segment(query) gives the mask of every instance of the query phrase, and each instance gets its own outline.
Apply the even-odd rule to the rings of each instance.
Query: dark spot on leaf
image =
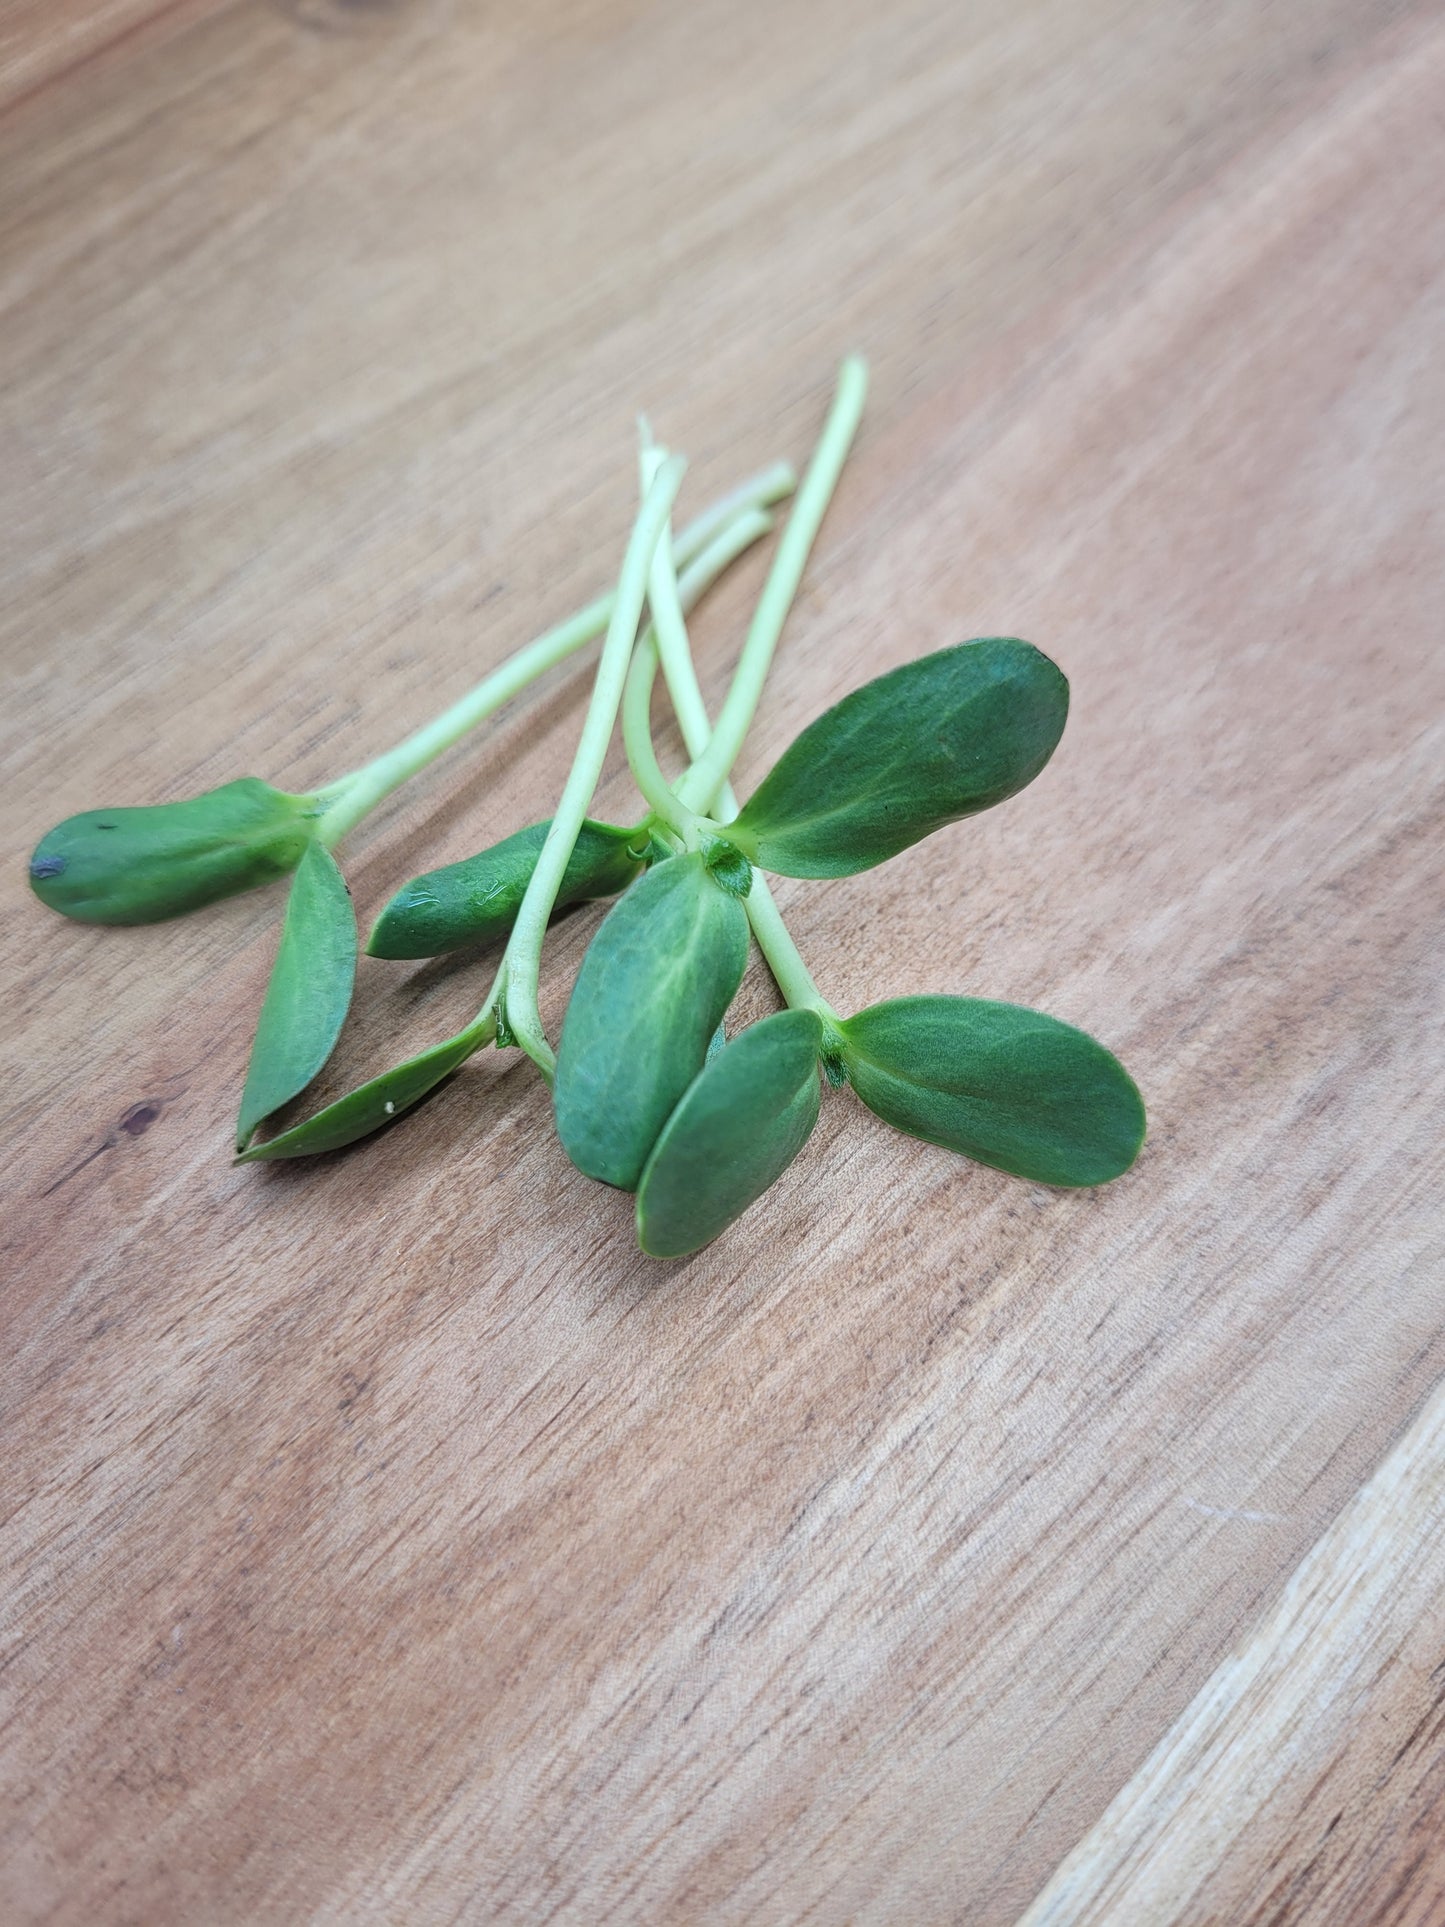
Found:
[[[61,875],[67,867],[67,858],[60,854],[33,859],[28,870],[32,879],[41,880],[52,878]]]
[[[144,1101],[131,1107],[122,1117],[119,1122],[119,1128],[131,1137],[137,1137],[145,1133],[160,1115],[160,1105],[148,1101]]]
[[[113,831],[119,826],[114,823],[106,822],[97,822],[93,827],[98,830]]]

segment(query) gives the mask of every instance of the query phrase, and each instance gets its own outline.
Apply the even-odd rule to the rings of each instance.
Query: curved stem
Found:
[[[687,571],[716,541],[735,520],[747,512],[765,510],[792,495],[797,487],[797,476],[790,462],[779,461],[749,478],[709,506],[674,538],[672,550],[675,567],[683,583],[685,606],[692,606],[686,597]]]
[[[615,723],[646,594],[648,570],[684,473],[686,463],[674,456],[659,470],[635,523],[623,563],[611,617],[576,755],[519,910],[488,1002],[495,1010],[500,1000],[507,1030],[537,1065],[550,1085],[556,1059],[543,1029],[537,1004],[542,941],[575,842],[598,782]]]
[[[689,644],[679,586],[665,547],[659,544],[650,573],[649,596],[656,639],[649,652],[655,665],[658,655],[688,753],[695,758],[702,756],[714,734],[696,673]],[[824,1000],[786,927],[765,879],[754,869],[751,889],[744,903],[753,933],[783,996],[790,1008],[811,1008],[826,1020],[837,1021],[836,1011]],[[716,817],[724,823],[737,813],[737,801],[729,785],[722,785]],[[629,678],[629,700],[644,657],[640,647]],[[648,474],[651,451],[644,452],[644,475]],[[648,674],[647,687],[650,694],[652,676]]]
[[[679,801],[658,763],[650,725],[650,706],[664,628],[667,650],[675,657],[679,648],[691,671],[691,659],[677,578],[668,540],[663,540],[654,553],[649,574],[649,599],[653,619],[634,653],[623,702],[623,738],[632,774],[656,821],[673,833],[687,849],[697,847],[705,823]],[[641,486],[644,497],[666,458],[666,451],[652,444],[644,424],[645,441],[639,460]],[[761,511],[753,511],[748,536],[765,533],[772,520]],[[741,517],[735,526],[742,535]]]
[[[832,408],[785,527],[740,658],[738,670],[705,750],[677,788],[680,799],[690,809],[709,810],[729,775],[756,708],[771,660],[801,579],[802,573],[859,423],[867,389],[867,365],[856,355],[842,363]]]
[[[610,592],[528,644],[437,717],[367,765],[331,783],[317,793],[323,811],[315,834],[330,849],[396,788],[427,765],[541,675],[605,632],[613,613],[616,592]],[[717,538],[738,519],[788,495],[796,482],[790,465],[778,462],[740,485],[708,508],[677,537],[674,549],[677,564],[685,568],[716,546]],[[710,582],[691,574],[695,595]]]
[[[687,633],[681,586],[664,550],[658,549],[649,577],[649,600],[652,613],[654,666],[659,656],[669,693],[688,755],[696,761],[705,751],[712,736],[712,727],[697,678]],[[654,456],[661,460],[661,451],[647,450],[643,456],[643,472],[646,479]]]
[[[650,700],[660,652],[656,616],[637,643],[623,699],[623,732],[630,765],[651,812],[636,828],[643,840],[651,830],[663,827],[685,843],[694,840],[689,834],[704,823],[681,805],[658,765],[650,727]],[[708,586],[755,541],[772,530],[773,517],[756,506],[736,514],[678,580],[672,567],[666,567],[666,587],[659,590],[676,609],[676,622],[683,624],[683,611],[694,606]],[[665,452],[647,466],[647,487],[665,458]],[[692,664],[683,626],[682,646],[689,673]],[[665,547],[660,542],[651,573],[658,583],[657,559]],[[705,709],[703,741],[707,734]]]
[[[651,820],[672,832],[688,848],[697,848],[703,821],[681,804],[658,764],[650,726],[650,704],[658,663],[658,653],[654,631],[649,629],[634,654],[624,694],[622,716],[624,745],[633,777],[651,813]]]

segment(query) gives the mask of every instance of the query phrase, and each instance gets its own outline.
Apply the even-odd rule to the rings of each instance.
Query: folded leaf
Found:
[[[985,638],[949,648],[897,669],[853,692],[802,731],[727,830],[727,836],[745,855],[765,869],[797,877],[833,877],[865,871],[948,823],[1000,803],[1027,785],[1046,764],[1063,731],[1068,705],[1068,682],[1052,661],[1028,643],[1013,638]]]
[[[705,1061],[709,1043],[740,983],[748,953],[748,924],[743,904],[712,882],[697,852],[658,863],[629,888],[603,921],[586,953],[564,1020],[553,1086],[557,1131],[572,1163],[590,1176],[629,1190],[635,1189],[650,1151],[667,1119]]]
[[[462,946],[497,941],[509,933],[551,824],[545,821],[529,826],[476,855],[416,877],[402,887],[380,913],[365,945],[369,955],[392,959],[431,957]],[[634,854],[638,830],[586,820],[563,875],[556,907],[620,893],[640,873],[649,853]]]
[[[303,853],[292,882],[278,950],[258,1022],[237,1122],[237,1150],[244,1150],[260,1123],[310,1084],[329,1057],[349,1008],[356,970],[357,930],[350,894],[333,856],[319,844],[311,843]]]
[[[1118,1060],[1089,1035],[1039,1012],[1006,1003],[950,996],[915,996],[871,1006],[842,1024],[844,1067],[856,1094],[877,1114],[901,1130],[1003,1170],[1044,1183],[1063,1186],[1097,1186],[1131,1166],[1142,1144],[1146,1117],[1138,1090]]]
[[[105,924],[138,924],[166,919],[274,880],[294,870],[309,842],[319,806],[314,797],[288,795],[255,778],[243,778],[190,799],[166,804],[84,812],[59,823],[39,843],[28,866],[32,890],[50,908],[77,920]]]
[[[641,1249],[656,1258],[685,1256],[714,1239],[774,1183],[806,1143],[819,1115],[820,1099],[818,1058],[823,1027],[813,1011],[781,1011],[745,1029],[708,1060],[668,1120],[646,1164],[637,1193],[637,1228]]]
[[[490,1031],[481,1036],[475,1023],[351,1091],[311,1117],[268,1140],[251,1146],[237,1158],[237,1162],[276,1160],[323,1153],[343,1148],[389,1125],[433,1091],[490,1038]]]

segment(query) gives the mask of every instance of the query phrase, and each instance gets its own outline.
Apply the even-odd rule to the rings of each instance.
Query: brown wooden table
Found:
[[[777,0],[773,5],[314,0],[210,6],[20,0],[0,25],[6,1099],[2,1658],[7,1814],[0,1912],[13,1922],[1440,1922],[1445,1919],[1445,1468],[1441,907],[1445,565],[1445,27],[1432,4]],[[687,506],[776,455],[806,456],[840,355],[858,347],[874,367],[871,406],[738,774],[743,793],[802,721],[866,675],[972,633],[1027,634],[1070,673],[1075,707],[1060,755],[1024,798],[852,882],[780,887],[798,938],[840,1008],[927,988],[1038,1002],[1119,1049],[1148,1095],[1153,1129],[1137,1171],[1099,1193],[1051,1194],[896,1136],[844,1094],[768,1202],[693,1262],[662,1268],[636,1256],[628,1203],[568,1168],[528,1068],[490,1053],[381,1142],[307,1167],[233,1170],[227,1136],[279,912],[276,891],[134,932],[67,926],[28,895],[22,857],[69,810],[183,794],[248,771],[303,789],[363,760],[609,581],[632,513],[633,412],[692,457]],[[363,919],[407,876],[544,814],[565,770],[586,684],[564,673],[398,797],[347,846]],[[328,1094],[462,1021],[486,971],[366,963]],[[763,568],[755,556],[703,608],[694,639],[715,704]],[[553,1027],[594,915],[561,926],[544,977]],[[597,808],[630,808],[617,756]]]

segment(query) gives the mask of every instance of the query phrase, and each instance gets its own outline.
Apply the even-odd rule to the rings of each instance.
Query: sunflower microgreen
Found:
[[[711,580],[772,525],[766,508],[793,487],[783,464],[725,498],[674,541],[669,520],[685,464],[643,436],[640,503],[614,593],[534,642],[434,722],[370,765],[309,796],[292,796],[249,777],[185,802],[75,816],[51,831],[32,857],[31,884],[45,903],[83,922],[152,922],[292,873],[279,947],[257,1030],[236,1130],[240,1162],[267,1161],[336,1150],[393,1124],[488,1044],[523,1050],[550,1087],[560,1146],[585,1175],[633,1193],[640,1248],[655,1258],[684,1258],[716,1238],[780,1178],[810,1140],[825,1089],[847,1087],[895,1128],[986,1165],[1053,1187],[1097,1186],[1123,1173],[1139,1153],[1146,1122],[1139,1092],[1117,1058],[1086,1033],[1036,1010],[962,995],[897,996],[842,1017],[820,994],[763,875],[840,879],[874,867],[935,832],[1018,795],[1050,761],[1068,718],[1068,681],[1046,654],[1017,637],[979,637],[905,663],[844,696],[801,731],[740,809],[728,781],[862,414],[867,372],[857,359],[844,363],[831,410],[786,522],[717,721],[710,723],[693,665],[684,614]],[[532,679],[605,631],[575,758],[553,813],[467,858],[413,878],[382,908],[366,944],[371,956],[404,960],[500,941],[503,949],[482,1007],[466,1027],[263,1141],[258,1129],[303,1091],[325,1062],[346,1015],[356,964],[355,915],[332,849],[379,801]],[[537,1003],[548,922],[563,906],[616,897],[586,948],[553,1056]],[[619,717],[623,746],[646,812],[630,826],[588,816]],[[725,1019],[744,974],[752,935],[787,1006],[729,1035]],[[651,733],[651,702],[661,668],[691,763],[676,779],[662,772]]]

